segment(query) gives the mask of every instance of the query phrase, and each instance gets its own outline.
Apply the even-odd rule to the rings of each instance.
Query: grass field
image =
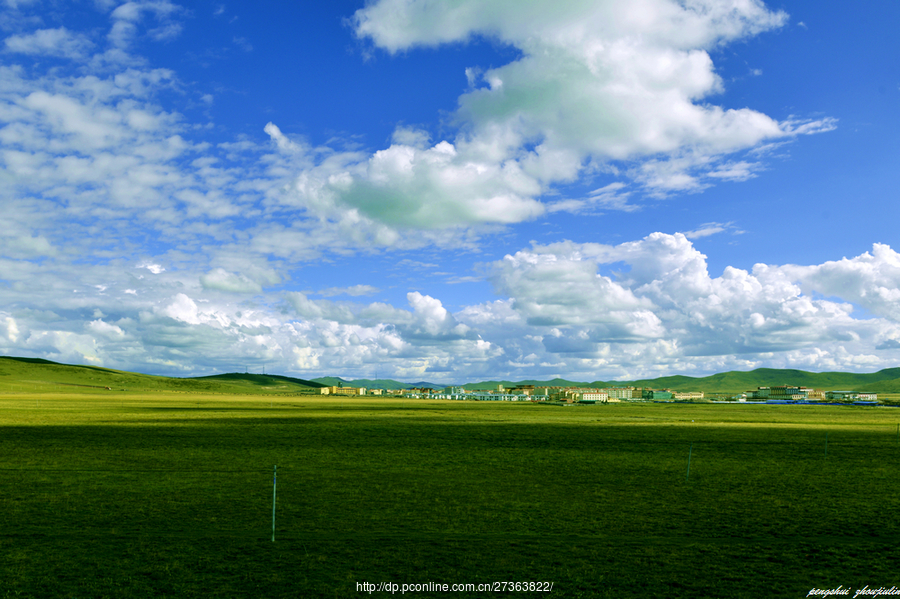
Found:
[[[430,583],[553,582],[552,592],[408,593],[404,596],[682,597],[805,597],[812,588],[900,586],[900,410],[892,408],[654,404],[633,404],[563,407],[528,404],[92,391],[0,391],[0,597],[340,597],[389,595],[358,591],[357,582]],[[272,537],[273,465],[278,467],[274,544]]]

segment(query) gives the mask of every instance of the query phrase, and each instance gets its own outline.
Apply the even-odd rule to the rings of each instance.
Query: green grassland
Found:
[[[355,585],[364,582],[427,583],[554,582],[550,593],[493,593],[488,596],[603,597],[805,597],[811,588],[900,586],[900,465],[899,410],[884,407],[640,404],[581,406],[241,394],[108,391],[78,387],[5,390],[0,385],[0,597],[366,597]],[[273,466],[278,465],[275,543],[271,542]]]

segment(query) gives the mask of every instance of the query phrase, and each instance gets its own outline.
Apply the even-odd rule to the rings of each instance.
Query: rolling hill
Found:
[[[324,386],[335,386],[342,385],[346,387],[360,387],[368,389],[375,389],[392,390],[428,387],[434,389],[442,389],[446,386],[427,382],[404,383],[389,379],[362,379],[346,380],[339,377],[320,377],[311,380]]]
[[[692,377],[680,375],[630,381],[607,381],[581,382],[558,379],[547,381],[528,380],[518,381],[488,381],[466,384],[466,388],[471,390],[494,389],[501,383],[506,389],[517,385],[593,387],[597,388],[631,386],[680,391],[701,391],[712,394],[731,394],[755,389],[762,386],[794,385],[825,390],[850,390],[889,393],[900,393],[900,368],[891,368],[872,373],[849,373],[835,372],[815,373],[799,370],[762,368],[747,372],[731,371],[704,377]]]
[[[0,390],[30,387],[45,388],[49,385],[74,389],[108,388],[112,390],[193,392],[251,394],[284,393],[308,393],[324,386],[364,387],[368,389],[405,389],[415,387],[430,387],[440,390],[444,386],[426,382],[404,383],[389,379],[363,379],[347,380],[337,377],[322,377],[309,380],[270,374],[228,373],[201,377],[183,378],[148,375],[93,366],[62,364],[42,359],[0,356]],[[702,391],[708,394],[731,394],[755,389],[761,386],[794,385],[826,390],[851,390],[881,393],[900,393],[900,368],[889,368],[874,373],[812,372],[797,370],[763,368],[747,372],[732,371],[704,377],[672,376],[631,381],[610,381],[578,382],[558,378],[547,381],[532,380],[512,381],[503,380],[468,383],[463,386],[469,390],[494,389],[501,384],[508,389],[517,385],[603,387],[631,386],[680,391]]]
[[[42,389],[52,386],[74,390],[107,389],[119,391],[163,391],[250,394],[307,392],[324,386],[315,382],[275,375],[264,375],[236,373],[190,378],[180,378],[148,375],[91,366],[61,364],[43,359],[9,357],[0,356],[0,390],[32,387]]]

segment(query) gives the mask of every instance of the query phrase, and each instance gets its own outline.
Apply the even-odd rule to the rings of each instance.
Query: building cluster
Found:
[[[545,401],[549,399],[548,391],[549,387],[536,387],[532,385],[521,385],[507,389],[502,385],[498,385],[497,389],[491,390],[468,390],[461,386],[450,386],[441,390],[425,389],[409,389],[403,395],[407,397],[459,400],[494,401]]]
[[[379,390],[368,390],[368,394],[366,388],[344,387],[341,385],[333,386],[322,387],[318,389],[319,393],[326,395],[355,396],[362,395],[375,395],[374,391],[381,391]]]
[[[340,385],[336,386],[328,386],[316,389],[315,391],[323,395],[352,396],[402,396],[409,390],[396,389],[398,390],[369,389],[362,387],[346,387]]]
[[[388,390],[338,386],[321,387],[318,392],[324,395],[349,396],[390,396],[421,399],[473,400],[478,401],[547,401],[568,403],[609,403],[640,400],[649,401],[704,401],[704,393],[695,391],[686,392],[673,390],[630,387],[589,388],[575,387],[521,385],[506,388],[502,385],[486,390],[468,390],[461,386],[451,386],[443,389],[419,388]],[[742,393],[732,398],[747,403],[877,402],[877,394],[853,391],[825,391],[800,386],[782,385],[778,386],[759,387],[755,390]]]
[[[499,385],[495,389],[485,390],[470,390],[457,386],[448,387],[442,390],[409,390],[403,394],[407,397],[461,400],[492,401],[546,401],[571,403],[607,403],[638,400],[699,400],[704,398],[703,392],[676,392],[669,390],[664,391],[631,387],[590,388],[549,386],[519,385],[509,388]]]
[[[782,385],[781,386],[759,387],[755,390],[743,393],[735,398],[741,401],[752,401],[756,400],[762,403],[824,402],[828,401],[843,402],[877,402],[877,394],[845,390],[839,391],[825,391],[798,386]]]

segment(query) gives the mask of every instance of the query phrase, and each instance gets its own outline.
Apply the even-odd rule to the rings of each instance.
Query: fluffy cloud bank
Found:
[[[656,233],[641,240],[613,246],[564,242],[520,251],[495,265],[494,281],[500,291],[513,297],[513,309],[524,317],[529,325],[552,328],[544,344],[546,351],[603,361],[612,344],[632,343],[653,349],[654,361],[668,371],[673,361],[701,363],[717,356],[754,363],[784,352],[807,352],[817,360],[836,351],[866,351],[858,360],[880,360],[863,349],[885,344],[900,332],[898,315],[891,303],[880,300],[900,283],[896,270],[898,255],[886,246],[876,245],[874,253],[812,267],[756,265],[750,272],[728,266],[718,278],[709,275],[705,258],[685,236]],[[854,304],[866,306],[877,318],[854,318]],[[621,269],[613,276],[599,274],[598,269],[613,264]],[[861,302],[872,295],[876,297],[866,305]]]
[[[248,365],[297,375],[388,376],[408,380],[453,381],[500,377],[550,377],[558,375],[589,380],[659,376],[675,373],[700,374],[765,366],[824,370],[843,369],[872,370],[895,365],[900,355],[900,318],[895,299],[900,288],[900,254],[880,243],[862,255],[812,266],[756,264],[750,271],[728,267],[718,276],[709,275],[706,258],[684,235],[656,233],[639,240],[613,245],[563,242],[526,248],[488,265],[499,298],[449,311],[438,296],[408,292],[406,309],[379,302],[317,298],[298,292],[261,293],[252,281],[223,270],[187,275],[135,266],[129,276],[110,277],[114,271],[101,266],[80,274],[81,284],[67,295],[12,288],[2,291],[6,308],[0,315],[0,352],[175,374],[195,374],[237,370]],[[363,286],[344,290],[371,292]]]
[[[761,166],[756,162],[731,158],[764,142],[834,128],[833,120],[780,122],[751,108],[727,108],[710,104],[708,98],[724,88],[708,52],[726,44],[781,27],[789,19],[785,13],[769,11],[759,0],[701,0],[685,3],[672,0],[643,0],[639,2],[556,0],[431,2],[424,0],[379,0],[356,12],[353,22],[357,36],[391,53],[485,37],[515,48],[521,55],[511,63],[486,70],[474,66],[466,72],[471,88],[461,95],[453,121],[459,130],[454,139],[431,144],[427,132],[400,128],[390,147],[370,155],[348,155],[304,169],[293,188],[298,202],[325,217],[344,209],[389,226],[431,228],[518,222],[543,214],[548,208],[538,199],[555,185],[602,172],[619,177],[618,188],[628,185],[654,195],[700,190],[716,181],[748,179]],[[555,209],[578,209],[578,202],[556,204]],[[278,141],[283,134],[272,125],[269,133]],[[621,206],[622,202],[607,201],[606,206]]]

